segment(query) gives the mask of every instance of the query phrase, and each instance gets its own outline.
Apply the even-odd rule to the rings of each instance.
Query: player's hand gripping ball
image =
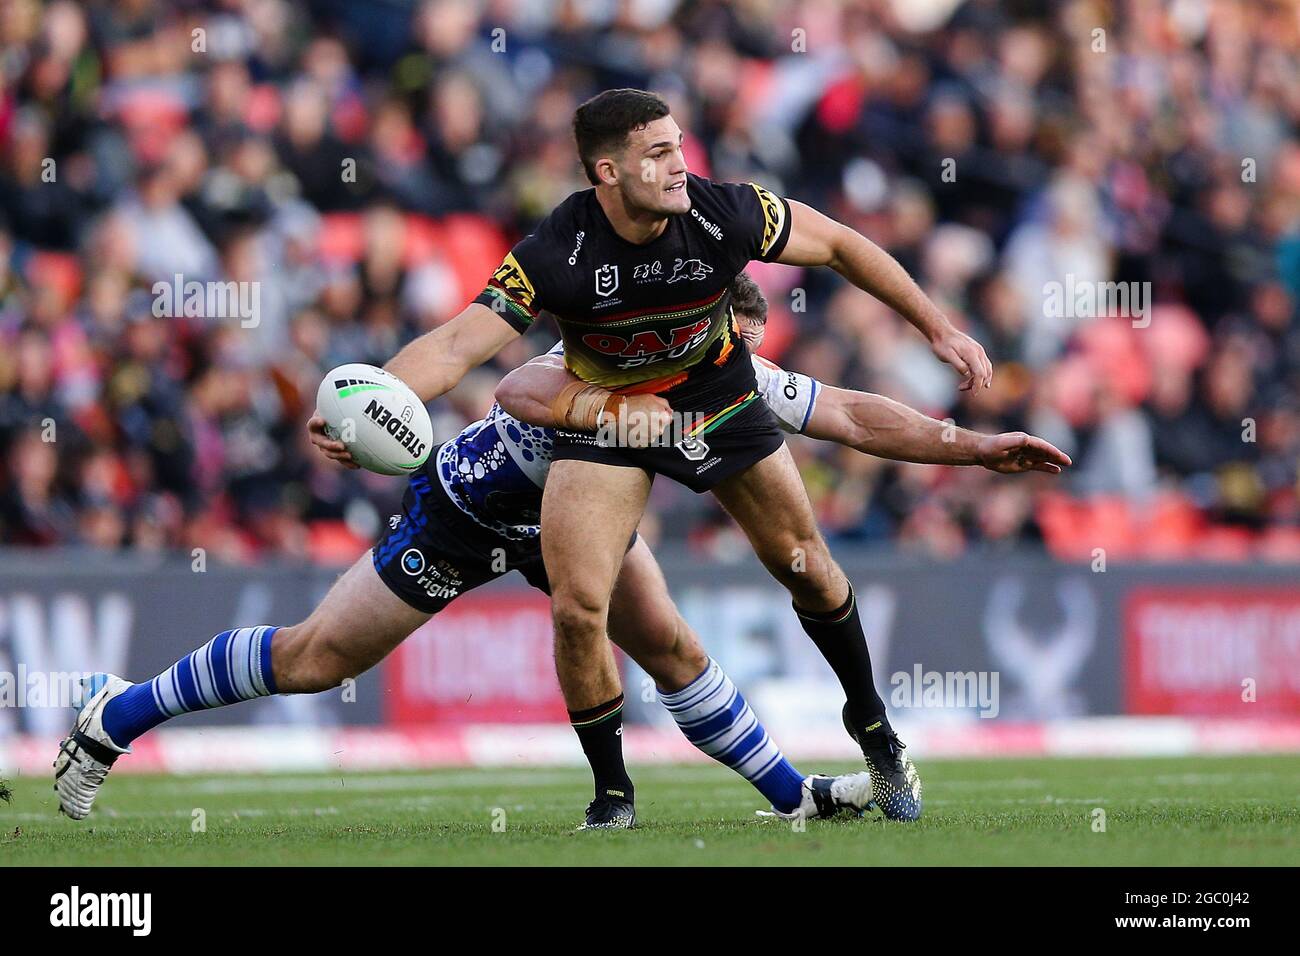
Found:
[[[424,465],[432,448],[432,424],[427,410],[416,394],[401,380],[380,368],[360,363],[351,363],[334,368],[324,378],[317,393],[317,414],[324,419],[326,436],[344,444],[356,465],[385,476],[410,474]]]

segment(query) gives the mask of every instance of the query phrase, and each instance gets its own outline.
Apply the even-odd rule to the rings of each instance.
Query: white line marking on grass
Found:
[[[143,778],[136,778],[132,783],[144,783],[141,792],[164,794],[183,794],[300,793],[338,791],[375,792],[480,789],[487,787],[510,787],[556,785],[572,782],[573,774],[554,771],[515,771],[502,775],[476,773],[412,775],[355,775],[311,777],[284,777],[275,775],[208,780],[155,782],[151,785]]]
[[[1195,805],[1200,804],[1210,809],[1223,804],[1239,803],[1246,804],[1263,804],[1272,802],[1272,798],[1253,796],[1236,796],[1205,798],[1197,796],[1153,796],[1147,797],[1133,796],[1080,798],[1047,796],[1039,799],[1019,798],[993,799],[979,801],[938,799],[926,798],[926,807],[944,806],[970,809],[991,806],[1091,805],[1123,808],[1149,804],[1175,803]]]
[[[1247,771],[1239,773],[1203,773],[1191,772],[1179,774],[1162,774],[1148,778],[1161,785],[1189,785],[1193,786],[1214,785],[1239,785],[1245,780],[1268,781],[1300,776],[1296,774],[1283,775],[1273,772],[1259,771],[1255,772]]]
[[[212,811],[208,819],[235,820],[245,817],[285,816],[328,816],[339,815],[342,811],[336,807],[286,808],[245,807]],[[193,811],[189,809],[121,811],[105,807],[97,809],[88,820],[88,825],[107,824],[121,820],[142,819],[190,819]],[[59,818],[52,813],[24,812],[5,814],[5,821],[18,821],[32,823],[53,823]]]
[[[1005,780],[947,780],[930,785],[937,788],[948,789],[959,789],[986,790],[1007,788],[1024,789],[1041,788],[1047,785],[1047,781],[1043,779],[1025,778],[1012,778]]]
[[[306,776],[272,774],[211,779],[172,779],[161,781],[139,776],[122,778],[120,787],[132,786],[134,792],[155,794],[228,793],[274,793],[348,791],[384,792],[410,790],[414,791],[533,787],[571,784],[583,777],[581,771],[555,768],[480,770],[411,774],[378,774],[350,771],[341,775],[336,773]],[[638,768],[638,779],[660,783],[726,774],[725,769],[708,764],[668,768]]]

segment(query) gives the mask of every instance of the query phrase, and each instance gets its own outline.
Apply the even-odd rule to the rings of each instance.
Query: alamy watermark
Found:
[[[672,411],[660,414],[632,411],[624,414],[616,419],[606,418],[595,432],[596,441],[602,447],[649,448],[688,446],[701,443],[699,437],[707,426],[712,416],[702,413]]]
[[[183,274],[175,273],[171,282],[159,280],[150,288],[154,296],[151,312],[155,317],[221,319],[237,319],[243,328],[256,328],[260,323],[260,281],[185,281]]]
[[[93,677],[94,673],[89,671],[77,672],[30,670],[20,661],[15,671],[0,670],[0,708],[17,708],[74,707],[81,703],[83,681]]]
[[[911,672],[903,671],[895,672],[890,679],[891,688],[890,703],[893,708],[928,709],[962,709],[975,710],[981,718],[995,718],[999,712],[999,673],[995,671],[940,672],[924,670],[921,664],[917,662]]]
[[[1073,273],[1068,273],[1064,282],[1050,281],[1043,285],[1044,316],[1050,318],[1086,319],[1108,316],[1130,317],[1134,328],[1146,328],[1151,322],[1152,286],[1151,282],[1110,282],[1078,279]]]
[[[51,912],[49,918],[50,926],[58,928],[73,928],[84,927],[95,928],[116,927],[129,929],[135,937],[149,936],[151,932],[152,894],[147,892],[83,892],[78,885],[73,885],[68,892],[55,893],[50,899]]]

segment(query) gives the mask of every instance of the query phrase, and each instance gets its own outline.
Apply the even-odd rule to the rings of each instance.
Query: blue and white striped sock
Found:
[[[754,785],[777,810],[788,813],[797,808],[802,800],[802,776],[787,759],[768,734],[738,690],[716,662],[710,659],[708,666],[702,674],[683,689],[667,694],[659,691],[659,697],[685,735],[698,749],[734,770]]]
[[[271,642],[279,627],[259,626],[223,631],[204,645],[149,681],[136,684],[106,704],[102,716],[104,729],[114,742],[124,748],[146,731],[169,719],[192,711],[210,709],[277,693],[271,666]]]

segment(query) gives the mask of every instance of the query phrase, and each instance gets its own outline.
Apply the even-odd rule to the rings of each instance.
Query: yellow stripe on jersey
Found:
[[[775,243],[782,234],[785,223],[786,207],[784,203],[771,192],[755,183],[748,183],[755,191],[758,196],[764,216],[764,232],[760,249],[760,256],[767,256]]]
[[[512,298],[531,312],[535,312],[534,303],[536,292],[531,282],[513,254],[509,252],[491,279],[497,284]]]

